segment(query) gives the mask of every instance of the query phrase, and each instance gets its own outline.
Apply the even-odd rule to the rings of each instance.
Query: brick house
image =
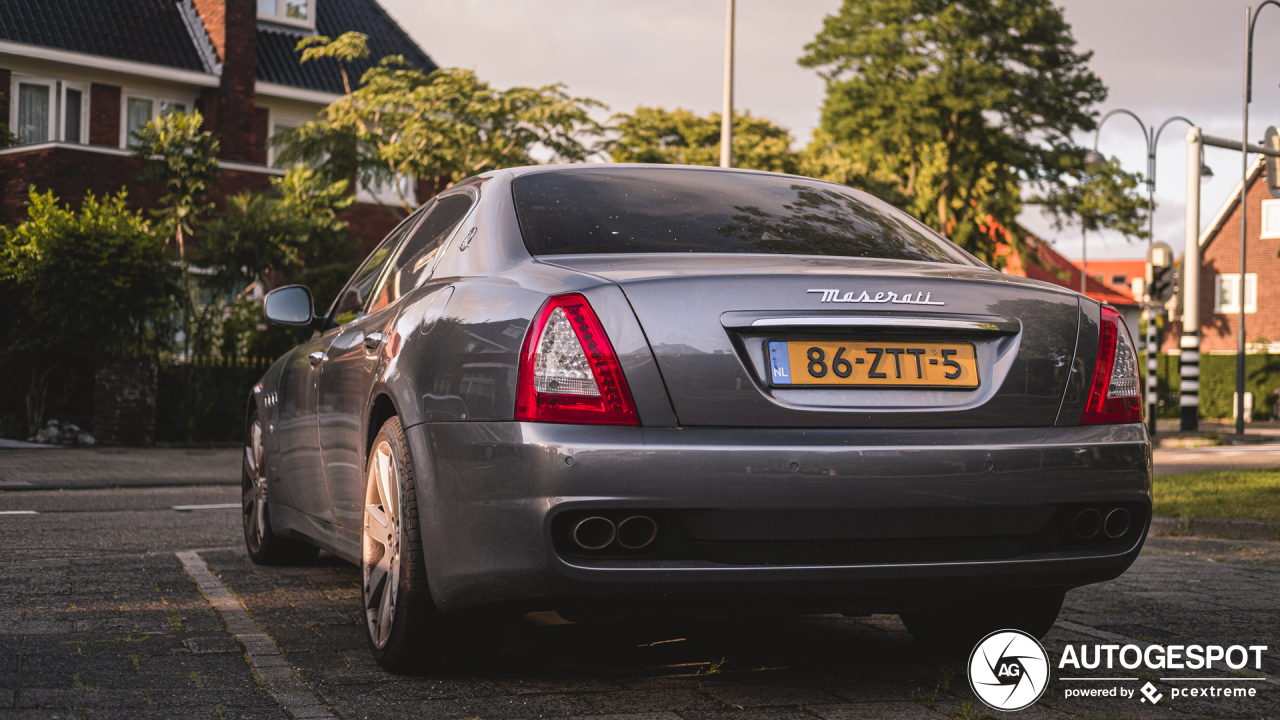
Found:
[[[437,66],[374,0],[59,0],[3,0],[0,9],[0,114],[22,144],[0,150],[0,225],[12,225],[24,219],[28,186],[53,191],[61,200],[77,203],[87,191],[101,195],[127,187],[133,207],[154,206],[163,188],[137,180],[139,167],[127,148],[129,133],[166,111],[198,109],[205,116],[205,127],[220,136],[222,177],[212,194],[216,202],[245,189],[264,190],[272,175],[281,175],[266,141],[272,134],[310,120],[344,91],[337,64],[330,60],[300,64],[295,44],[308,35],[336,36],[351,30],[367,33],[372,59],[355,63],[349,70],[356,79],[379,58],[396,53],[428,72]],[[344,216],[365,252],[400,219],[394,188],[360,188],[356,205]],[[428,182],[408,193],[421,200],[432,191]]]
[[[1142,258],[1136,259],[1107,259],[1089,260],[1087,264],[1087,272],[1091,278],[1094,278],[1114,289],[1117,289],[1135,298],[1141,298],[1145,288],[1146,261]],[[1080,266],[1080,262],[1075,262],[1076,267]]]
[[[1280,206],[1280,199],[1272,198],[1264,178],[1263,164],[1255,161],[1249,172],[1247,203],[1247,262],[1245,284],[1246,340],[1249,344],[1248,353],[1280,353]],[[1201,265],[1199,289],[1201,354],[1235,354],[1237,350],[1238,317],[1240,293],[1239,249],[1240,245],[1239,205],[1241,188],[1238,184],[1200,235]],[[1177,351],[1182,327],[1180,315],[1170,317],[1170,331],[1163,334],[1162,351]]]

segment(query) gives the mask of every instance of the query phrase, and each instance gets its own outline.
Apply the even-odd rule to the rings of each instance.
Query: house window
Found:
[[[1222,273],[1217,276],[1215,287],[1215,313],[1230,314],[1239,312],[1239,281],[1240,277],[1238,273]],[[1245,284],[1245,313],[1256,313],[1257,289],[1257,275],[1253,273],[1247,273]]]
[[[1268,199],[1261,202],[1261,223],[1260,238],[1265,239],[1280,239],[1280,199]]]
[[[281,117],[272,112],[269,135],[272,139],[283,133],[301,126],[306,122],[300,118],[294,117]],[[283,168],[286,167],[278,160],[279,148],[268,142],[267,152],[268,156],[268,166]]]
[[[47,78],[24,76],[14,76],[9,96],[16,98],[17,102],[12,102],[9,123],[12,130],[18,137],[21,144],[29,144],[56,141],[84,143],[88,122],[88,94],[86,85]]]
[[[191,105],[187,100],[135,93],[126,93],[124,102],[121,132],[121,147],[131,147],[135,144],[134,133],[143,129],[147,123],[163,116],[176,112],[186,112]]]
[[[1111,285],[1116,286],[1122,286],[1126,285],[1127,281],[1127,275],[1121,274],[1114,274],[1111,279]]]
[[[257,12],[259,18],[281,23],[311,27],[315,27],[315,5],[318,0],[257,0]]]

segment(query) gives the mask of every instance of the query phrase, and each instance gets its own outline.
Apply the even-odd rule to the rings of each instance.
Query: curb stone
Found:
[[[1216,537],[1226,539],[1239,539],[1272,541],[1280,540],[1280,522],[1252,520],[1207,518],[1184,518],[1164,516],[1153,516],[1149,533],[1154,536],[1193,536]]]

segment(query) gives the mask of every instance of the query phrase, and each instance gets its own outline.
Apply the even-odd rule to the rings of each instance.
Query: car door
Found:
[[[471,208],[473,197],[469,192],[461,192],[438,199],[422,213],[419,221],[405,231],[406,237],[359,318],[342,329],[331,346],[321,379],[320,439],[325,479],[333,503],[335,523],[352,530],[358,529],[363,505],[364,460],[368,431],[366,418],[386,336],[399,311],[399,299],[421,285],[429,276],[444,242],[453,233]]]
[[[272,502],[293,508],[322,520],[331,521],[331,504],[321,465],[317,415],[318,372],[317,367],[332,338],[324,335],[318,335],[292,351],[283,368],[280,379],[277,419],[270,431],[275,435],[276,455],[268,464],[275,470],[269,484]]]

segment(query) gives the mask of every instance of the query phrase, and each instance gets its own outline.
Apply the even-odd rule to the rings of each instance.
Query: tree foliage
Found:
[[[197,110],[190,114],[176,112],[163,115],[131,135],[134,157],[143,161],[142,179],[163,182],[166,192],[160,199],[162,207],[154,212],[176,240],[179,257],[185,257],[185,240],[203,216],[215,209],[208,196],[210,188],[219,175],[217,160],[220,144],[214,135],[201,129],[203,118]]]
[[[722,115],[717,112],[705,117],[684,109],[669,111],[659,107],[640,106],[632,113],[617,113],[612,118],[614,137],[604,143],[604,148],[615,162],[661,163],[714,166],[719,165]],[[790,149],[794,138],[787,129],[761,117],[734,112],[733,163],[734,167],[789,173],[797,172],[797,154]]]
[[[1029,198],[1028,202],[1042,205],[1043,211],[1052,221],[1055,228],[1061,230],[1067,225],[1075,223],[1090,233],[1105,229],[1117,231],[1131,239],[1145,239],[1148,234],[1146,227],[1147,200],[1139,197],[1136,191],[1142,179],[1140,174],[1124,172],[1116,158],[1110,158],[1103,167],[1083,169],[1077,182],[1052,186],[1044,197]]]
[[[38,423],[43,419],[43,400],[51,375],[70,366],[102,357],[127,358],[151,355],[166,340],[178,290],[177,273],[165,251],[166,240],[141,213],[127,209],[125,192],[100,199],[88,194],[77,212],[61,205],[51,191],[40,195],[32,187],[27,203],[28,218],[14,228],[0,227],[0,294],[7,309],[0,327],[4,340],[0,354],[5,368],[30,374],[31,382],[27,397],[29,422]]]
[[[307,162],[321,168],[331,179],[347,179],[366,188],[393,185],[406,212],[414,199],[405,197],[395,178],[444,179],[448,184],[485,170],[536,163],[533,152],[539,147],[556,160],[582,161],[593,152],[582,138],[599,134],[602,129],[588,112],[603,105],[591,99],[571,97],[559,83],[538,88],[518,87],[498,91],[469,70],[448,68],[427,73],[407,63],[402,56],[388,56],[363,74],[359,86],[326,108],[320,120],[309,122],[276,140],[283,162]],[[355,57],[365,40],[352,32],[327,43],[314,37],[298,45],[313,57]]]
[[[864,187],[897,204],[987,262],[994,262],[997,242],[1019,245],[1016,218],[1022,206],[1022,189],[1026,184],[1049,186],[1068,184],[1085,151],[1071,144],[1071,134],[1094,129],[1094,105],[1106,98],[1105,85],[1086,67],[1092,53],[1077,52],[1070,27],[1051,0],[847,0],[806,48],[800,64],[818,69],[828,85],[820,132],[806,154],[804,170],[819,176]]]

